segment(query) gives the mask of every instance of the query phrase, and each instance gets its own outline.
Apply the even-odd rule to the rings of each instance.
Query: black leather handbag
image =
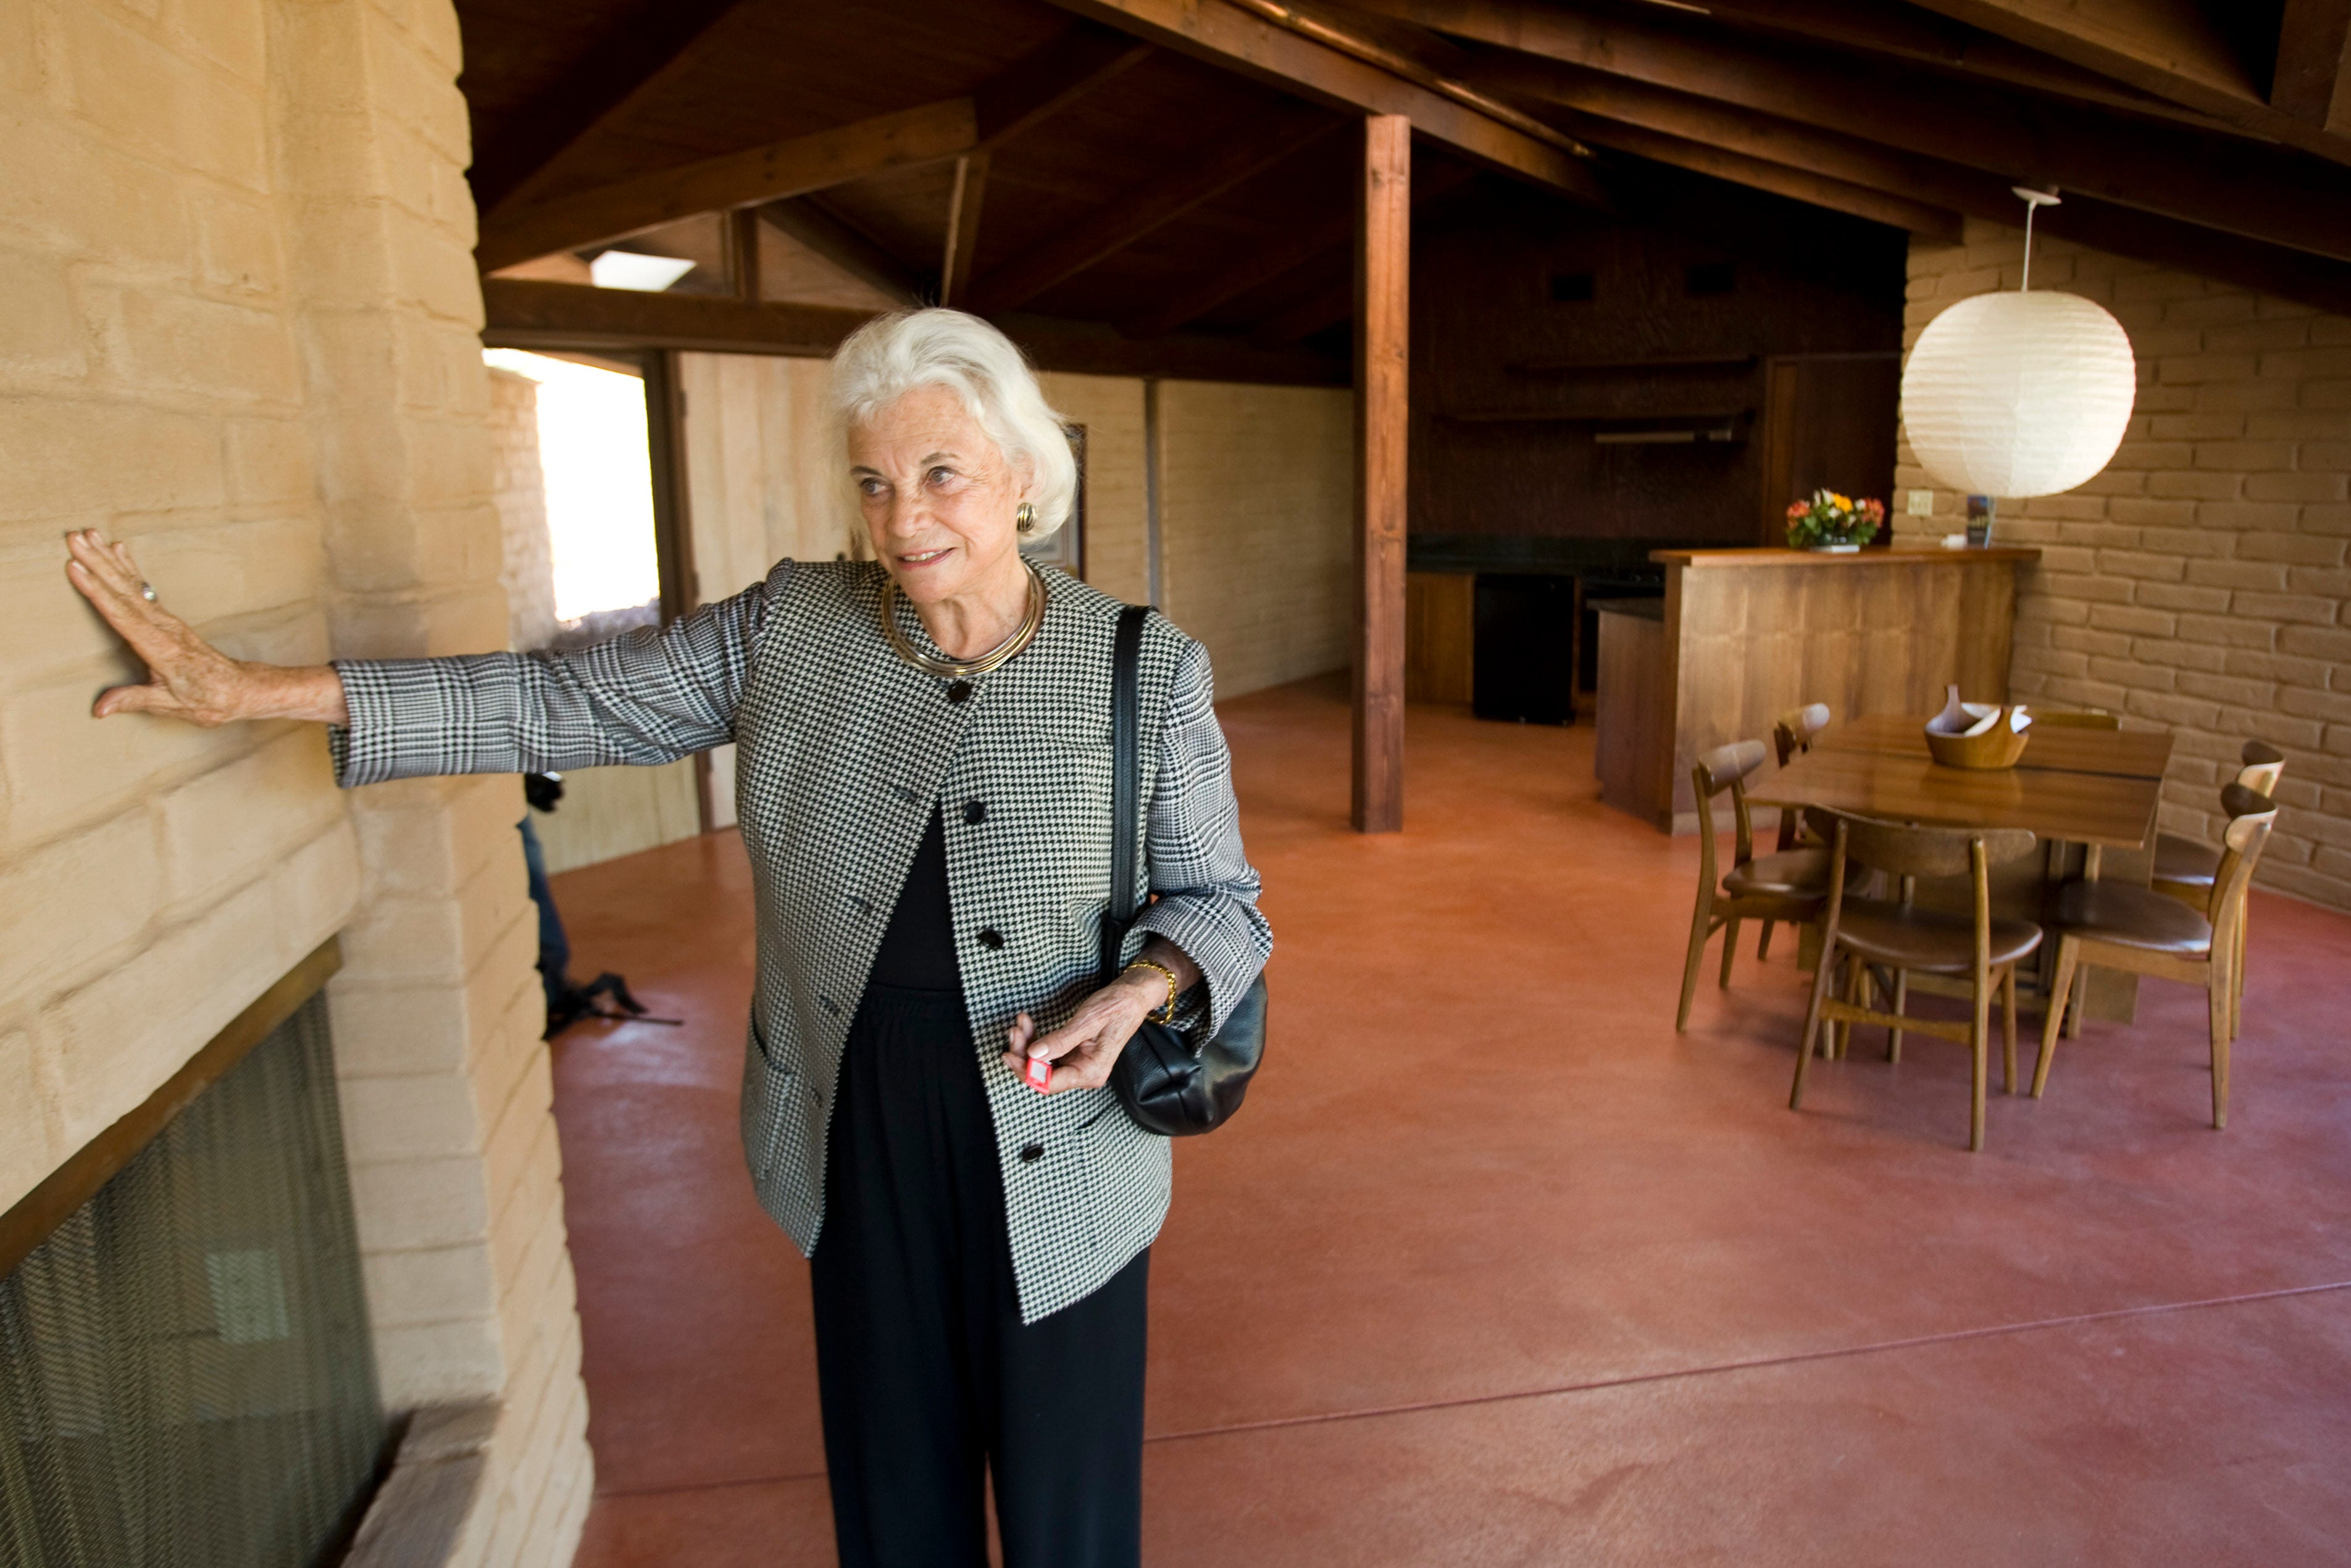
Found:
[[[1132,1119],[1145,1131],[1167,1136],[1189,1136],[1215,1130],[1236,1113],[1264,1052],[1268,990],[1261,972],[1226,1019],[1223,1029],[1196,1048],[1176,1028],[1147,1019],[1123,1047],[1112,1076],[1112,1084]],[[1135,902],[1135,859],[1140,810],[1139,668],[1142,632],[1149,609],[1136,605],[1123,612],[1115,634],[1113,677],[1113,834],[1111,901],[1102,929],[1102,984],[1112,984],[1121,971],[1124,939],[1139,911]]]

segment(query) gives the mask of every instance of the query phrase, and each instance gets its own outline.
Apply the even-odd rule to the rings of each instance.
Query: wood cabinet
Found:
[[[1466,704],[1472,701],[1475,575],[1465,572],[1413,571],[1407,574],[1406,617],[1406,695],[1409,702]]]
[[[1655,821],[1659,801],[1669,798],[1664,770],[1671,758],[1670,737],[1662,727],[1670,711],[1664,678],[1663,601],[1655,598],[1603,601],[1596,606],[1600,646],[1594,768],[1604,804]]]
[[[1776,549],[1656,551],[1651,558],[1667,567],[1666,591],[1652,653],[1618,616],[1604,617],[1598,747],[1618,768],[1619,789],[1603,798],[1668,831],[1692,831],[1696,821],[1688,775],[1696,756],[1733,740],[1768,738],[1777,716],[1803,703],[1827,702],[1839,724],[1871,714],[1928,716],[1941,707],[1947,685],[1956,682],[1968,700],[2007,700],[2017,568],[2039,559],[2035,549],[2001,547],[1974,549],[1874,549],[1839,556]],[[1645,667],[1610,671],[1611,648]]]

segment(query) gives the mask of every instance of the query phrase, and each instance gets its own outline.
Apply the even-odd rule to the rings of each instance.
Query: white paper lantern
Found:
[[[2024,497],[2064,492],[2089,480],[2109,462],[2126,432],[2136,397],[2136,364],[2126,333],[2111,315],[2091,300],[2065,293],[2018,291],[1980,295],[1952,305],[1928,325],[1912,351],[1902,378],[1901,415],[1911,446],[1931,476],[1955,490],[1991,497]]]

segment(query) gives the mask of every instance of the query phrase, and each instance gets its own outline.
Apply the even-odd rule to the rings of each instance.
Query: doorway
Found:
[[[663,623],[665,607],[686,601],[659,503],[663,444],[651,415],[662,389],[634,359],[582,353],[488,349],[496,475],[511,647],[519,652],[574,649]],[[551,873],[694,836],[705,826],[695,761],[690,758],[657,768],[600,768],[568,773],[552,811],[532,815]]]

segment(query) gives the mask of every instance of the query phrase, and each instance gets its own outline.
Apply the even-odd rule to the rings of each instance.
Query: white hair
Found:
[[[887,313],[865,324],[845,340],[832,359],[830,394],[839,444],[845,455],[847,431],[919,387],[949,388],[1008,463],[1028,468],[1035,526],[1023,539],[1041,539],[1060,529],[1070,517],[1077,492],[1077,467],[1063,418],[1050,407],[1021,351],[998,328],[968,313],[938,307]]]

